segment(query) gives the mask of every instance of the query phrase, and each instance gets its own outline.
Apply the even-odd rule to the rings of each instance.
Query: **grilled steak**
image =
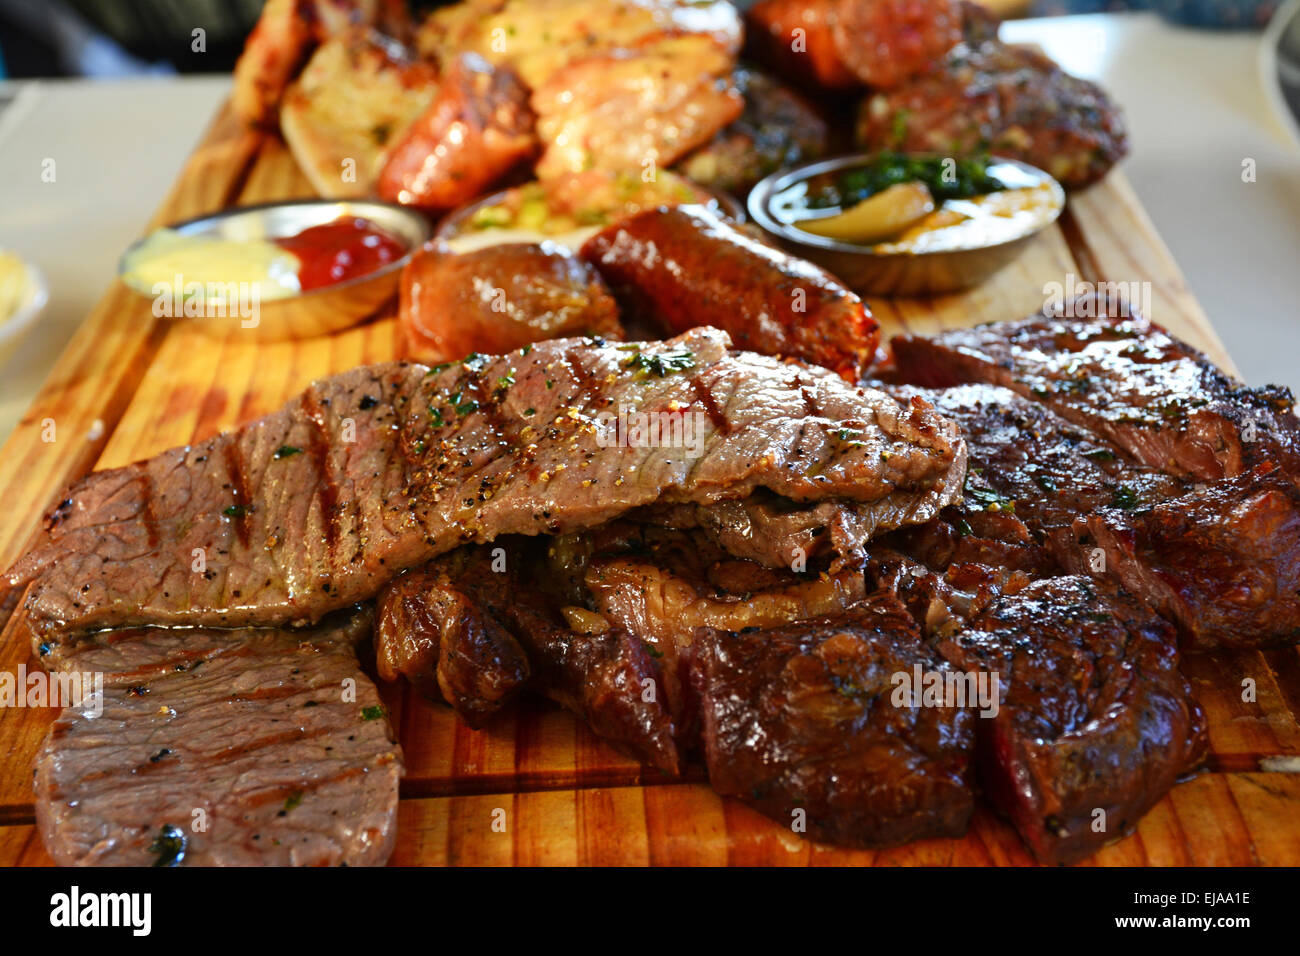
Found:
[[[363,614],[309,631],[142,629],[98,634],[60,661],[64,669],[104,674],[103,713],[98,716],[87,706],[67,708],[54,724],[38,756],[35,783],[38,826],[51,856],[60,864],[131,865],[381,865],[393,848],[402,760],[374,686],[359,669],[353,645],[369,628]]]
[[[1294,474],[1299,423],[1291,413],[1292,399],[1287,390],[1275,387],[1252,389],[1231,378],[1202,355],[1142,319],[1117,314],[1118,304],[1104,299],[1086,311],[1100,313],[1099,317],[1067,319],[1040,314],[1021,321],[948,331],[934,337],[900,336],[892,342],[900,376],[913,384],[944,387],[971,381],[1000,385],[1043,403],[1061,417],[1085,428],[1138,463],[1180,478],[1207,482],[1236,475],[1265,460],[1289,461]]]
[[[940,660],[922,643],[909,616],[895,601],[882,599],[860,609],[847,621],[807,621],[771,630],[704,633],[692,647],[692,683],[700,702],[703,747],[712,786],[720,793],[741,798],[780,823],[818,839],[856,847],[884,847],[923,837],[958,836],[965,832],[974,804],[970,783],[975,717],[973,710],[957,707],[905,706],[896,701],[897,675],[942,669]]]
[[[1242,475],[1189,491],[1186,495],[1129,512],[1113,508],[1079,516],[1073,529],[1077,540],[1072,568],[1097,571],[1096,548],[1104,555],[1104,569],[1178,625],[1185,646],[1192,650],[1245,649],[1295,643],[1300,639],[1300,491],[1292,479],[1268,463]]]
[[[404,675],[424,696],[448,701],[469,726],[478,727],[509,702],[530,677],[529,661],[522,648],[501,623],[485,611],[442,569],[435,564],[405,572],[385,587],[377,599],[378,618],[376,629],[377,668],[380,677],[390,681]]]
[[[860,370],[872,361],[879,338],[878,326],[859,297],[823,269],[750,237],[700,205],[652,209],[623,219],[587,240],[580,252],[600,270],[628,314],[644,316],[675,332],[709,324],[726,330],[740,347],[771,355],[790,357],[829,368],[855,381]]]
[[[887,150],[957,156],[986,153],[1019,159],[1045,170],[1069,188],[1083,187],[1102,178],[1128,151],[1128,138],[1120,110],[1098,85],[1070,75],[1039,51],[990,39],[954,45],[925,70],[891,89],[876,92],[862,102],[856,132],[858,145],[872,151]]]
[[[488,541],[502,534],[558,533],[591,527],[652,503],[707,503],[744,498],[760,488],[796,502],[845,501],[923,520],[959,495],[966,451],[954,428],[920,401],[902,407],[882,393],[848,385],[826,370],[795,367],[750,353],[729,353],[726,334],[703,328],[661,343],[610,345],[597,340],[553,340],[495,358],[476,356],[440,369],[396,363],[360,369],[318,382],[280,412],[192,447],[177,448],[135,465],[92,474],[75,485],[47,518],[45,538],[7,573],[11,586],[31,581],[26,602],[38,654],[48,654],[59,633],[142,623],[232,626],[310,621],[374,594],[397,573],[468,541]],[[693,415],[699,455],[621,437],[614,420],[622,406],[657,415]]]
[[[1085,577],[1065,577],[1038,581],[1013,596],[1003,596],[967,629],[938,644],[940,654],[959,670],[997,672],[1003,700],[996,717],[976,721],[979,773],[985,794],[1008,816],[1037,858],[1044,862],[1071,862],[1124,834],[1184,774],[1201,761],[1206,745],[1203,717],[1179,671],[1172,628],[1131,597]]]

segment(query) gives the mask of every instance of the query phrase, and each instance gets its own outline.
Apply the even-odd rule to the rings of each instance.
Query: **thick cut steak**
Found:
[[[1300,491],[1290,478],[1268,463],[1240,476],[1190,490],[1186,495],[1131,512],[1112,508],[1076,519],[1073,569],[1096,572],[1100,567],[1177,624],[1185,647],[1191,650],[1246,649],[1297,643],[1300,638]]]
[[[945,666],[921,640],[909,615],[890,598],[859,608],[846,620],[807,621],[771,630],[703,633],[692,646],[691,681],[699,700],[702,742],[711,784],[720,793],[741,798],[785,826],[818,839],[855,847],[885,847],[924,837],[957,836],[965,833],[974,804],[970,783],[975,711],[960,707],[898,706],[896,675],[939,671]]]
[[[497,357],[474,356],[439,370],[399,363],[358,369],[317,383],[281,411],[238,430],[125,467],[92,474],[76,484],[47,518],[45,538],[7,573],[9,585],[31,582],[26,601],[38,653],[64,632],[134,624],[270,625],[317,620],[328,612],[371,597],[397,573],[460,545],[508,534],[555,534],[592,527],[658,502],[707,504],[746,497],[761,488],[794,502],[840,501],[925,520],[959,495],[966,450],[954,427],[919,400],[903,406],[881,392],[849,385],[830,372],[730,350],[725,333],[699,328],[669,341],[619,345],[591,339],[553,340]],[[616,424],[621,408],[660,416],[689,415],[696,432],[689,448],[634,439]]]
[[[138,629],[97,634],[62,660],[64,669],[104,674],[103,713],[95,717],[91,705],[67,708],[55,722],[38,756],[35,775],[37,822],[48,851],[59,864],[122,865],[382,865],[393,849],[402,758],[375,688],[359,667],[353,644],[369,630],[367,615],[306,630]]]
[[[1016,594],[1002,596],[967,629],[940,643],[938,649],[955,669],[998,673],[1003,701],[995,718],[976,720],[979,773],[985,794],[1009,817],[1038,860],[1069,863],[1126,834],[1155,802],[1202,759],[1206,748],[1204,718],[1179,670],[1172,628],[1142,604],[1105,584],[1079,576],[1039,580]]]
[[[1089,311],[1102,313],[1096,318],[1064,318],[1048,315],[945,332],[933,337],[899,336],[892,343],[901,379],[914,384],[941,387],[976,381],[1003,386],[1044,404],[1061,417],[1088,429],[1139,464],[1185,479],[1206,482],[1234,476],[1265,460],[1275,460],[1296,474],[1298,421],[1292,413],[1293,400],[1288,390],[1278,387],[1250,388],[1232,378],[1198,352],[1137,316],[1114,316],[1115,304],[1102,296]]]

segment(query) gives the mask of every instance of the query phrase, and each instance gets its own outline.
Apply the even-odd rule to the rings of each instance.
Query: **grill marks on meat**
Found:
[[[974,803],[970,784],[975,715],[965,708],[900,707],[892,704],[896,674],[943,667],[922,642],[906,612],[889,600],[861,607],[850,621],[806,621],[777,629],[736,633],[708,631],[693,644],[692,681],[700,702],[702,741],[711,784],[719,793],[739,797],[787,827],[803,812],[810,836],[853,847],[884,847],[923,837],[962,835],[967,827]]]
[[[1189,650],[1244,649],[1293,644],[1300,640],[1300,491],[1292,479],[1268,463],[1245,474],[1193,490],[1187,494],[1132,513],[1111,509],[1078,517],[1073,528],[1077,537],[1076,568],[1098,547],[1105,556],[1107,570],[1129,590],[1144,597],[1178,626]]]
[[[932,338],[902,336],[892,341],[901,377],[914,384],[944,387],[970,381],[1000,385],[1041,403],[1060,416],[1088,430],[1138,463],[1180,478],[1206,482],[1234,476],[1267,459],[1294,462],[1298,424],[1291,413],[1292,398],[1284,388],[1251,389],[1234,380],[1199,353],[1136,316],[1126,318],[1114,302],[1097,301],[1089,308],[1101,317],[1080,319],[1034,316],[1024,320],[946,332]]]
[[[1294,643],[1300,635],[1300,454],[1289,392],[1276,388],[1249,389],[1211,364],[1204,356],[1140,319],[1102,314],[1100,318],[1070,319],[1042,316],[1013,323],[945,333],[930,341],[906,336],[894,342],[902,377],[931,384],[971,381],[999,382],[1024,397],[1005,402],[992,387],[975,385],[924,395],[964,428],[975,464],[966,484],[965,518],[984,507],[985,487],[998,499],[1015,500],[1014,516],[1045,544],[1055,565],[1073,572],[1112,577],[1176,623],[1185,646],[1192,650],[1237,649]],[[904,533],[898,546],[925,561],[949,551],[970,557],[973,542],[954,543],[951,527],[941,520]],[[1085,299],[1089,311],[1104,313],[1118,303]],[[1009,564],[1026,554],[1011,547]]]
[[[35,783],[38,828],[50,853],[59,864],[132,865],[382,865],[393,848],[402,760],[375,688],[359,668],[353,644],[368,632],[368,617],[361,615],[306,631],[146,629],[101,633],[61,660],[63,669],[104,674],[103,713],[93,718],[84,707],[69,707],[55,722],[37,758]],[[344,680],[355,680],[355,699],[344,699]],[[206,829],[193,828],[195,809],[204,811]]]
[[[839,501],[885,507],[901,499],[918,521],[957,497],[966,449],[951,426],[921,402],[902,407],[884,394],[848,385],[826,370],[795,367],[750,353],[729,353],[726,334],[701,328],[666,342],[608,346],[600,340],[553,340],[495,358],[477,356],[438,371],[400,363],[359,369],[317,383],[282,411],[236,431],[123,468],[94,473],[76,484],[48,518],[45,539],[7,573],[10,585],[29,584],[27,607],[40,647],[64,632],[134,624],[269,625],[316,620],[331,611],[374,596],[396,573],[458,546],[507,534],[552,534],[592,527],[656,502],[707,504],[746,497],[759,488],[797,502]],[[648,413],[697,412],[699,457],[674,448],[627,447],[609,439],[610,421],[622,404]],[[701,387],[711,398],[712,415],[698,403]]]
[[[580,252],[599,269],[629,314],[645,316],[675,332],[709,324],[726,330],[740,348],[798,359],[833,370],[852,380],[873,358],[879,339],[878,325],[859,297],[826,271],[746,235],[700,205],[647,210],[617,222],[588,240]]]
[[[1003,699],[996,718],[976,721],[980,775],[987,796],[1008,816],[1037,858],[1044,862],[1072,862],[1126,833],[1173,784],[1202,760],[1206,747],[1204,719],[1178,669],[1172,628],[1133,598],[1084,577],[1039,580],[1013,596],[1003,597],[968,629],[937,645],[941,654],[956,669],[998,672]],[[1104,832],[1093,832],[1097,809],[1104,810]]]

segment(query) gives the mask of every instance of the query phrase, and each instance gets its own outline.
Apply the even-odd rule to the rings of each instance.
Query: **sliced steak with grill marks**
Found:
[[[1145,812],[1202,759],[1206,748],[1204,718],[1179,670],[1172,628],[1143,604],[1103,583],[1078,576],[1039,580],[1014,595],[1003,596],[965,630],[939,643],[938,650],[955,669],[998,672],[1002,701],[996,717],[976,721],[979,772],[984,792],[1011,820],[1038,860],[1057,863],[1074,861],[1129,832]]]
[[[900,377],[913,384],[942,387],[973,381],[1001,385],[1048,406],[1056,414],[1087,429],[1139,464],[1185,479],[1207,482],[1234,476],[1265,460],[1277,460],[1296,475],[1299,423],[1291,412],[1293,401],[1288,390],[1276,387],[1248,388],[1216,367],[1203,355],[1137,316],[1124,316],[1125,309],[1105,296],[1087,300],[1092,306],[1075,305],[1076,313],[1096,314],[1097,318],[1064,318],[1048,315],[945,332],[933,337],[899,336],[892,343]]]
[[[705,504],[746,497],[759,488],[796,502],[872,505],[922,521],[959,495],[966,451],[953,426],[920,401],[903,408],[883,393],[848,385],[827,370],[793,366],[755,354],[729,352],[725,333],[699,328],[666,342],[608,345],[599,340],[553,340],[495,358],[476,356],[439,370],[399,363],[360,369],[318,382],[280,412],[196,446],[174,449],[145,462],[90,475],[75,485],[47,518],[45,538],[7,573],[11,586],[31,582],[26,603],[39,651],[64,632],[141,623],[235,626],[310,621],[374,594],[395,574],[466,542],[491,540],[501,534],[554,534],[591,527],[656,502]],[[620,444],[614,424],[620,404],[651,413],[698,415],[698,458],[681,449]]]
[[[1292,479],[1268,462],[1242,475],[1191,490],[1185,495],[1133,511],[1110,509],[1079,517],[1073,526],[1077,542],[1072,570],[1096,571],[1095,548],[1103,553],[1105,571],[1177,623],[1185,646],[1191,650],[1246,649],[1297,643],[1300,638],[1300,491]]]
[[[37,825],[52,857],[60,864],[125,865],[382,865],[393,849],[402,758],[375,688],[358,666],[353,644],[369,632],[369,617],[359,615],[308,630],[137,629],[97,634],[62,660],[64,669],[104,674],[103,712],[96,717],[90,705],[67,708],[55,722],[37,758],[35,780]]]

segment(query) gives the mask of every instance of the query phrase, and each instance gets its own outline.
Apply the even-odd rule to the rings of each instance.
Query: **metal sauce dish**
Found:
[[[217,336],[240,335],[265,341],[305,338],[337,332],[373,316],[396,296],[402,268],[431,236],[431,224],[421,212],[404,206],[369,200],[303,200],[243,206],[165,226],[183,236],[242,241],[288,238],[312,227],[352,217],[368,220],[404,244],[404,255],[369,273],[323,287],[294,293],[282,298],[265,298],[257,303],[255,318],[245,318],[240,314],[188,316],[203,332]],[[156,288],[133,285],[128,274],[132,252],[148,239],[147,235],[127,249],[119,261],[118,275],[133,291],[156,300]],[[180,309],[175,309],[175,318],[187,318]]]
[[[823,266],[861,294],[880,296],[914,296],[955,292],[980,283],[1012,261],[1033,236],[1057,220],[1065,204],[1065,191],[1048,173],[1027,164],[999,157],[990,157],[989,170],[1005,169],[1020,184],[1046,185],[1052,204],[1041,219],[1023,232],[990,243],[939,250],[879,250],[867,245],[814,235],[785,220],[775,211],[777,199],[794,186],[822,174],[838,172],[867,164],[873,157],[869,154],[856,154],[807,163],[769,176],[754,187],[748,198],[749,217],[791,252]]]

